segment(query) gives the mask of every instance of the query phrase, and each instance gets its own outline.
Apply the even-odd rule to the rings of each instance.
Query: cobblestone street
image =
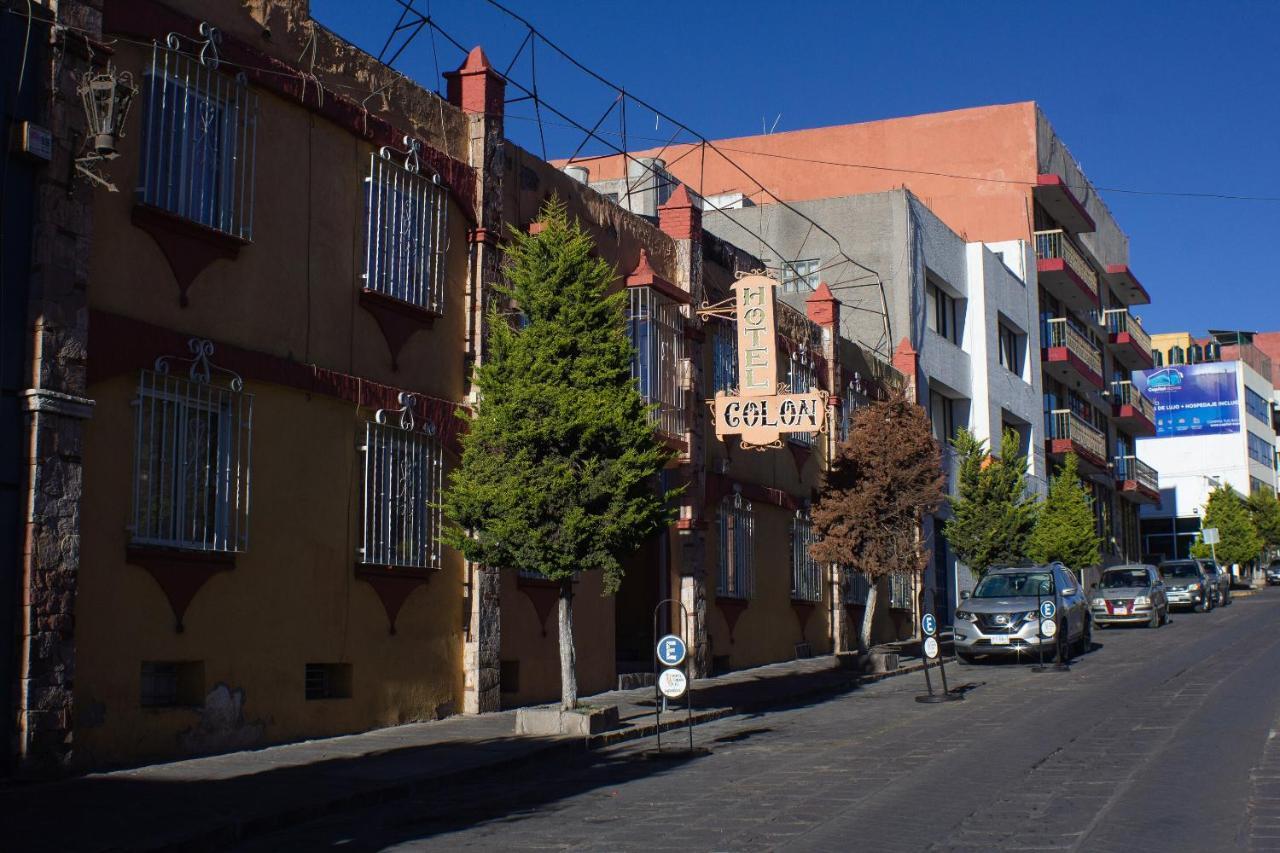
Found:
[[[586,755],[571,762],[481,778],[449,791],[334,817],[260,839],[244,850],[469,848],[473,849],[916,850],[1070,849],[1090,851],[1280,849],[1280,780],[1275,732],[1280,729],[1280,635],[1275,630],[1280,593],[1267,590],[1209,614],[1180,614],[1164,629],[1099,631],[1094,650],[1065,673],[1034,674],[1025,666],[1002,664],[958,667],[951,678],[968,688],[967,701],[938,706],[911,701],[924,687],[922,676],[880,682],[832,700],[764,714],[731,718],[696,729],[696,741],[711,748],[711,755],[682,762],[647,760],[651,740]]]

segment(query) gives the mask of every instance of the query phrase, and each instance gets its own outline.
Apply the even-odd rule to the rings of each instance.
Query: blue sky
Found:
[[[1212,2],[945,3],[941,2],[789,3],[650,0],[646,3],[503,0],[590,67],[709,138],[759,133],[763,122],[788,130],[998,103],[1036,99],[1096,186],[1146,191],[1280,197],[1280,2]],[[1280,281],[1276,260],[1280,236],[1280,201],[1218,200],[1102,192],[1131,243],[1131,265],[1152,296],[1153,304],[1136,310],[1151,331],[1215,328],[1280,329]],[[497,67],[505,68],[520,46],[525,30],[482,0],[415,0],[463,45],[482,44]],[[538,89],[544,100],[582,124],[593,125],[613,99],[608,90],[542,49],[536,55]],[[324,24],[376,56],[400,12],[394,0],[312,0],[313,15]],[[394,65],[429,88],[440,88],[435,71],[456,68],[463,55],[439,35],[434,46],[424,29]],[[530,103],[509,106],[508,135],[533,152],[542,148]],[[634,148],[668,138],[673,129],[630,107],[627,129]],[[554,125],[560,120],[544,112],[547,154],[571,154],[583,135]],[[532,80],[527,47],[510,73],[518,80]],[[601,127],[618,131],[616,113]]]

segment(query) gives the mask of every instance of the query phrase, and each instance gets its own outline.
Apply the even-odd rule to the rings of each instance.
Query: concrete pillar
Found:
[[[839,340],[840,318],[839,302],[825,282],[820,282],[814,292],[806,300],[806,312],[808,319],[822,329],[822,354],[826,367],[826,374],[823,378],[832,395],[827,409],[828,423],[823,444],[825,451],[819,459],[824,471],[829,470],[834,455],[838,437],[838,419],[843,416],[844,397],[843,390],[845,382],[839,361]],[[841,566],[833,564],[830,568],[829,630],[832,652],[843,651],[850,629],[843,594],[844,585]]]
[[[468,162],[476,170],[476,227],[469,233],[470,249],[468,291],[468,371],[483,362],[487,336],[486,317],[494,286],[501,278],[501,256],[499,241],[503,219],[504,119],[505,80],[495,71],[481,48],[476,46],[458,70],[446,73],[448,100],[468,115]],[[499,710],[501,630],[500,583],[498,568],[467,564],[467,629],[464,641],[464,680],[463,713],[474,714]]]

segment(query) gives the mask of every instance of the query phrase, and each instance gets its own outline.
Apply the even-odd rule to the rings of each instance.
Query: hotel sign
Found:
[[[742,446],[760,448],[780,445],[783,432],[819,432],[824,428],[827,393],[816,389],[790,394],[778,384],[778,354],[775,315],[775,281],[764,276],[748,276],[733,284],[736,307],[739,388],[736,393],[717,392],[713,404],[716,437],[722,439],[729,435],[739,435]]]

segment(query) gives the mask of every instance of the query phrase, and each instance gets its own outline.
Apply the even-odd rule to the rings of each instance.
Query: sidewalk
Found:
[[[337,811],[393,800],[430,787],[443,787],[467,774],[553,758],[556,752],[600,747],[655,734],[653,687],[588,696],[590,704],[618,704],[623,727],[591,738],[515,736],[513,711],[398,726],[355,735],[323,739],[0,790],[0,837],[6,850],[106,850],[217,849],[249,837]],[[861,676],[840,666],[833,655],[760,667],[694,682],[692,689],[695,725],[734,714],[806,703],[856,688],[859,684],[921,670],[920,661],[904,659],[901,668],[882,676]],[[687,717],[683,709],[662,715],[662,729],[684,726]]]

